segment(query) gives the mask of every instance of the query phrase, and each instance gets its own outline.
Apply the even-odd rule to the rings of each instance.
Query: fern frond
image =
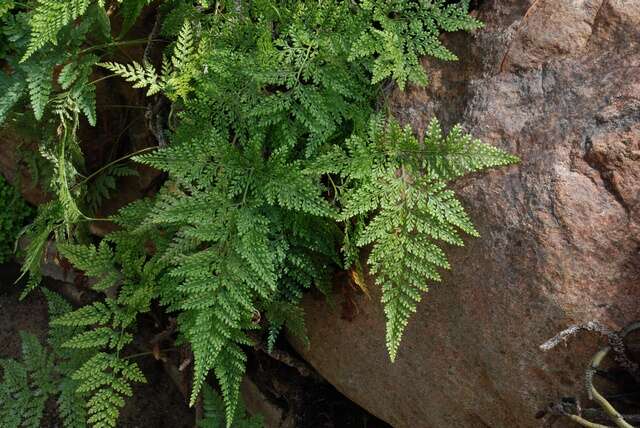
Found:
[[[134,88],[147,88],[147,96],[153,95],[159,92],[163,89],[163,84],[153,65],[147,62],[141,64],[135,61],[130,64],[125,65],[111,62],[101,63],[99,65],[111,71],[117,75],[132,83]]]
[[[393,78],[402,90],[408,82],[426,86],[428,79],[421,65],[421,58],[427,55],[446,61],[457,60],[456,56],[442,44],[439,38],[441,31],[448,32],[462,30],[470,31],[482,27],[482,23],[468,14],[468,1],[449,4],[444,0],[436,0],[426,4],[418,0],[411,0],[400,2],[390,2],[383,0],[364,1],[362,6],[370,15],[371,22],[375,24],[366,29],[355,42],[350,56],[351,60],[371,58],[372,83],[378,83],[387,78]]]
[[[238,346],[234,344],[229,344],[222,349],[214,366],[214,372],[221,388],[225,409],[227,428],[231,428],[238,410],[240,391],[240,385],[246,369],[246,362],[247,358],[243,350]]]
[[[446,181],[453,180],[467,174],[497,167],[514,164],[520,161],[517,157],[495,147],[484,143],[468,134],[464,134],[460,125],[455,125],[444,138],[439,122],[432,118],[424,136],[425,167],[431,173]]]
[[[66,376],[61,379],[58,389],[59,394],[57,401],[57,407],[59,416],[63,424],[64,428],[87,428],[86,422],[87,418],[86,410],[84,404],[84,397],[76,392],[78,386],[78,382]]]
[[[6,121],[9,112],[20,99],[23,95],[26,88],[25,80],[20,76],[16,76],[12,78],[5,77],[4,75],[0,74],[0,126]]]
[[[204,416],[198,425],[201,428],[224,428],[229,426],[225,422],[225,405],[219,394],[206,383],[203,388],[203,402]],[[233,422],[229,428],[263,428],[263,421],[261,416],[255,416],[249,417],[241,400],[238,400],[238,404],[236,408],[236,412],[233,418]]]
[[[90,305],[84,306],[72,312],[62,314],[51,321],[51,325],[70,326],[88,326],[96,324],[108,324],[113,318],[115,310],[115,302],[111,299],[106,299],[105,302],[96,302]]]
[[[185,20],[178,37],[171,61],[175,71],[180,71],[188,66],[195,52],[195,47],[194,36],[191,24],[188,20]]]
[[[60,253],[66,258],[77,268],[85,272],[85,274],[99,280],[91,287],[97,291],[103,291],[115,285],[121,278],[120,271],[116,269],[113,263],[114,254],[107,242],[102,241],[98,247],[60,243],[57,246]]]
[[[120,410],[125,405],[125,399],[133,394],[130,384],[134,382],[146,382],[146,379],[136,364],[118,358],[114,355],[105,353],[97,353],[73,374],[72,379],[80,383],[76,392],[89,394],[90,397],[86,404],[88,417],[87,421],[93,428],[112,428],[117,426],[117,421]]]
[[[14,0],[0,0],[0,18],[7,13],[16,6]]]
[[[55,44],[58,33],[61,29],[85,13],[91,3],[91,0],[68,0],[64,1],[54,0],[39,0],[31,15],[29,22],[31,29],[31,38],[27,49],[21,61],[27,60],[35,52],[44,46],[49,43]]]
[[[305,346],[309,346],[310,344],[307,334],[304,309],[300,305],[284,301],[275,301],[267,306],[266,312],[269,323],[269,332],[267,344],[269,352],[272,352],[279,333],[284,326],[289,332],[302,341]]]
[[[21,332],[22,348],[22,362],[11,360],[0,360],[0,365],[3,370],[3,380],[0,384],[0,426],[12,428],[24,427],[39,428],[44,412],[45,404],[50,395],[54,392],[54,385],[52,381],[53,360],[49,354],[34,335]]]
[[[52,71],[51,67],[46,66],[30,67],[26,78],[28,86],[29,94],[32,108],[36,119],[39,120],[42,118],[52,90]]]
[[[352,162],[344,178],[358,184],[343,194],[343,219],[357,219],[364,215],[371,216],[365,226],[358,228],[356,237],[348,226],[345,234],[349,241],[344,244],[347,248],[354,243],[359,247],[372,246],[368,259],[371,273],[382,290],[382,299],[386,316],[387,344],[391,359],[395,359],[403,333],[410,317],[415,310],[430,282],[440,282],[440,269],[449,269],[449,263],[438,241],[461,246],[463,242],[460,231],[472,236],[479,236],[468,215],[452,190],[447,189],[447,182],[465,174],[491,167],[514,163],[517,159],[501,150],[481,143],[464,134],[458,125],[445,137],[436,119],[432,121],[425,135],[424,144],[420,144],[409,128],[402,128],[394,121],[376,119],[372,122],[369,140],[351,138],[349,145]]]
[[[46,250],[49,238],[59,226],[59,220],[62,216],[62,206],[56,201],[40,205],[38,208],[38,214],[32,223],[23,229],[23,234],[28,242],[25,253],[25,257],[21,267],[21,274],[20,278],[28,274],[29,278],[27,285],[21,295],[21,299],[38,286],[40,282],[41,276],[40,268],[44,251]]]

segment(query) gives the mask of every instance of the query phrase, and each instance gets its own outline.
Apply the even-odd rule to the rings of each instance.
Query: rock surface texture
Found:
[[[616,329],[640,316],[640,0],[484,0],[476,13],[487,25],[475,35],[453,34],[446,42],[462,59],[456,63],[425,62],[432,80],[428,87],[394,94],[392,103],[399,117],[420,131],[434,115],[449,127],[457,122],[476,137],[517,154],[523,161],[517,166],[461,181],[457,188],[483,236],[449,252],[453,268],[426,296],[409,324],[396,363],[389,363],[384,344],[384,318],[378,289],[369,278],[371,300],[363,295],[353,297],[349,316],[330,310],[322,300],[309,297],[305,303],[312,348],[297,347],[300,353],[345,395],[397,428],[466,427],[540,427],[533,415],[549,402],[582,390],[583,371],[596,347],[595,340],[584,335],[565,346],[543,354],[538,345],[569,325],[594,319]]]

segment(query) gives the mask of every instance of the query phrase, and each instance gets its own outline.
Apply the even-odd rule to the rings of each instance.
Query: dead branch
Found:
[[[624,340],[627,335],[633,331],[640,329],[640,322],[631,323],[620,332],[615,332],[596,322],[591,321],[586,323],[572,326],[564,330],[540,346],[543,351],[547,351],[564,342],[580,331],[591,331],[606,336],[610,345],[599,350],[593,357],[585,373],[585,379],[586,389],[590,399],[598,403],[608,418],[619,428],[634,428],[599,392],[594,386],[593,379],[601,363],[612,349],[615,353],[615,360],[637,380],[638,376],[638,364],[630,360],[627,355]],[[605,428],[608,426],[592,422],[584,418],[578,404],[576,413],[569,411],[561,403],[547,407],[546,413],[557,416],[564,416],[583,426],[591,428]]]
[[[587,391],[589,395],[589,398],[595,401],[600,405],[617,427],[622,428],[633,428],[633,426],[626,422],[623,416],[598,392],[593,383],[593,377],[602,360],[604,359],[611,349],[610,347],[605,347],[596,353],[593,358],[590,365],[587,370],[586,375]]]
[[[614,351],[614,360],[631,375],[636,382],[640,383],[640,366],[628,357],[626,346],[623,339],[632,331],[640,328],[640,322],[634,322],[621,331],[620,333],[613,331],[606,326],[594,321],[590,321],[586,323],[574,325],[564,330],[540,346],[540,350],[547,351],[552,349],[561,343],[565,343],[569,338],[581,331],[585,331],[596,332],[607,338],[609,345]]]

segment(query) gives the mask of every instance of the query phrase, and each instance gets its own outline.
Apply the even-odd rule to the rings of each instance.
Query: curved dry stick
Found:
[[[597,423],[591,422],[585,419],[580,416],[572,414],[565,414],[564,416],[568,417],[571,420],[582,426],[589,428],[611,428],[610,426],[606,425],[602,425]]]
[[[619,333],[614,331],[603,325],[597,322],[591,321],[586,323],[574,325],[562,331],[541,345],[540,349],[546,352],[581,331],[589,331],[596,332],[606,337],[615,354],[614,358],[616,362],[630,374],[636,382],[640,383],[640,366],[629,358],[627,354],[624,339],[629,333],[640,328],[640,322],[635,322],[629,325]]]
[[[598,367],[612,348],[616,354],[615,360],[630,372],[629,373],[637,379],[638,371],[638,364],[629,360],[626,354],[626,348],[624,342],[624,338],[633,331],[640,329],[640,320],[632,323],[626,327],[619,333],[611,331],[610,329],[596,322],[590,321],[584,324],[571,326],[544,343],[539,347],[546,352],[577,333],[582,330],[597,332],[607,337],[610,345],[598,351],[594,356],[585,374],[586,388],[590,399],[596,401],[618,428],[633,428],[615,408],[598,392],[593,383],[593,379]],[[563,411],[564,415],[580,425],[590,428],[607,428],[607,426],[591,422],[578,415],[571,414]]]
[[[587,391],[589,395],[589,398],[597,402],[603,409],[616,425],[618,428],[634,428],[633,426],[626,422],[621,414],[598,392],[593,384],[593,377],[597,369],[602,361],[611,349],[611,347],[607,347],[603,348],[595,354],[588,369],[587,370],[586,375]]]

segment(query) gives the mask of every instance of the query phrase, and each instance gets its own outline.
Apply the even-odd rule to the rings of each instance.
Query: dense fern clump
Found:
[[[78,389],[79,384],[71,375],[87,358],[85,352],[71,351],[63,345],[72,337],[74,328],[54,326],[50,329],[47,346],[43,346],[36,337],[28,333],[21,333],[22,343],[22,361],[0,360],[0,366],[3,370],[3,381],[0,385],[0,426],[8,428],[26,427],[37,428],[42,426],[45,404],[51,398],[55,399],[60,420],[65,427],[86,427],[86,414],[84,406],[84,395]],[[60,296],[45,289],[50,317],[62,316],[71,312],[71,306]]]
[[[2,207],[2,212],[0,212],[0,263],[5,262],[12,255],[16,240],[27,219],[32,216],[32,209],[24,200],[18,191],[13,187],[0,174],[0,207]]]
[[[123,35],[147,1],[113,1],[107,14],[104,2],[39,0],[31,7],[10,3],[1,19],[4,37],[8,39],[9,71],[1,75],[0,122],[28,114],[55,127],[57,137],[41,144],[40,153],[53,164],[50,186],[58,198],[43,207],[26,234],[29,244],[23,272],[30,274],[29,290],[37,286],[42,252],[53,237],[61,254],[92,279],[92,288],[105,298],[53,318],[52,328],[74,330],[53,349],[82,350],[84,360],[70,365],[68,380],[86,404],[86,422],[97,427],[116,427],[118,412],[131,392],[130,383],[145,381],[137,366],[121,355],[136,333],[137,318],[157,306],[177,317],[180,340],[189,344],[194,356],[192,406],[204,391],[205,409],[212,409],[204,426],[219,426],[220,404],[205,383],[212,372],[220,385],[227,426],[255,426],[253,422],[240,424],[239,389],[247,358],[244,349],[255,341],[251,331],[265,328],[267,344],[272,347],[283,328],[305,338],[304,314],[299,304],[304,292],[315,287],[328,292],[334,271],[352,269],[362,277],[360,249],[369,247],[367,265],[381,287],[387,322],[387,343],[391,359],[396,357],[403,331],[429,283],[441,280],[439,271],[450,267],[441,244],[463,245],[461,233],[478,236],[469,217],[448,184],[463,175],[516,162],[515,158],[464,133],[458,125],[445,134],[435,118],[423,136],[417,136],[387,113],[382,97],[388,85],[427,84],[428,77],[419,60],[426,55],[445,60],[457,59],[440,41],[441,32],[478,29],[482,24],[468,14],[468,1],[453,3],[442,0],[278,1],[202,1],[167,0],[159,7],[161,19],[152,36],[171,41],[158,64],[147,55],[122,62],[110,48],[126,43],[111,34],[109,15],[119,9]],[[80,229],[115,186],[114,179],[89,180],[94,176],[86,174],[78,139],[82,116],[95,125],[95,86],[90,76],[97,71],[114,73],[155,99],[162,96],[172,104],[156,149],[132,154],[134,161],[163,172],[164,183],[155,196],[129,204],[110,219],[120,227],[95,246]],[[131,170],[116,161],[100,170],[115,177]],[[25,110],[19,100],[27,100],[32,108]]]

